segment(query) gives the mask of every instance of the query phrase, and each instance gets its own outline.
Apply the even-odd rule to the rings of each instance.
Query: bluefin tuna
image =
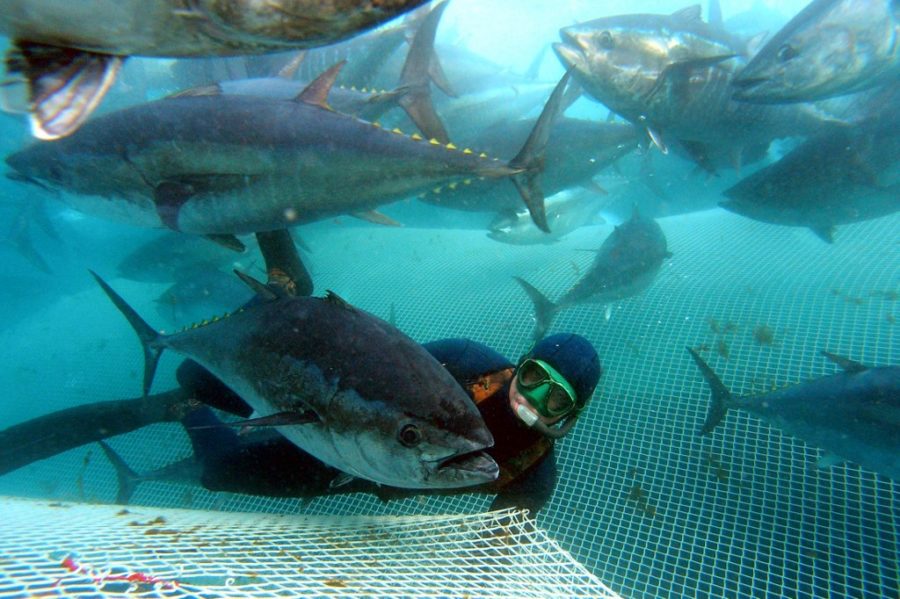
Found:
[[[734,396],[695,350],[687,348],[711,390],[712,401],[708,416],[699,434],[709,434],[725,417],[728,409],[742,409],[783,431],[825,451],[819,465],[829,465],[838,460],[847,460],[900,482],[900,366],[867,367],[859,363],[827,352],[822,353],[842,368],[841,372],[767,393],[750,396]]]
[[[186,3],[181,0],[95,0],[89,3],[52,0],[8,0],[0,13],[0,32],[14,41],[15,47],[6,61],[11,74],[25,78],[29,84],[33,134],[41,139],[55,139],[69,134],[81,124],[99,103],[113,82],[125,57],[135,55],[154,57],[189,57],[258,54],[330,44],[375,26],[421,4],[425,0],[393,0],[386,2],[355,0],[338,3],[309,0],[199,0]]]
[[[331,293],[326,298],[278,296],[256,282],[261,301],[234,313],[167,336],[154,330],[100,277],[92,272],[98,283],[135,329],[143,347],[145,359],[144,394],[148,394],[161,353],[168,348],[197,361],[243,399],[260,416],[245,424],[274,427],[300,448],[329,465],[355,477],[404,488],[455,488],[489,482],[498,476],[498,466],[483,450],[493,445],[493,439],[473,402],[450,374],[422,346],[378,318],[352,306]]]
[[[655,278],[664,260],[672,255],[667,248],[667,240],[660,226],[654,219],[644,217],[635,209],[631,219],[616,227],[599,248],[590,269],[556,302],[552,302],[536,288],[523,279],[514,277],[527,293],[535,307],[535,328],[533,336],[536,341],[544,337],[557,313],[565,308],[584,303],[595,303],[606,304],[638,294],[649,286]]]
[[[574,68],[573,75],[589,95],[617,114],[646,131],[653,143],[666,153],[670,144],[680,144],[698,164],[711,171],[718,157],[728,156],[734,168],[740,168],[745,150],[757,156],[761,154],[758,149],[781,137],[810,135],[821,131],[833,121],[812,108],[804,106],[763,106],[737,103],[732,98],[732,82],[736,71],[744,62],[743,49],[700,23],[698,10],[689,18],[681,11],[675,15],[627,15],[604,18],[560,30],[563,43],[553,45],[564,66]]]
[[[52,143],[37,142],[5,159],[20,177],[72,192],[65,197],[77,210],[142,226],[164,227],[189,233],[230,235],[266,231],[346,213],[358,213],[447,184],[464,184],[478,178],[512,178],[538,226],[547,231],[539,180],[543,153],[568,80],[568,74],[560,81],[520,152],[509,163],[489,158],[486,154],[392,130],[328,109],[327,95],[339,67],[335,67],[308,86],[295,101],[233,95],[169,98],[130,108],[91,120],[75,134]],[[210,126],[210,115],[216,115],[216,126]]]
[[[769,40],[732,82],[735,87],[734,97],[742,101],[757,103],[778,103],[815,101],[855,92],[900,80],[900,7],[896,0],[813,0]]]
[[[723,208],[759,221],[781,225],[807,227],[826,242],[831,244],[836,226],[880,217],[900,210],[900,119],[894,114],[888,118],[869,121],[851,130],[838,130],[812,138],[791,151],[775,163],[757,171],[723,192],[728,199],[720,203]]]

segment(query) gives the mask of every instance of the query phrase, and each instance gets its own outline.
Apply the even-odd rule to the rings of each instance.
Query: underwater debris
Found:
[[[771,346],[775,344],[775,330],[766,324],[754,326],[752,334],[754,339],[758,345]]]
[[[651,518],[655,517],[657,510],[655,506],[651,505],[648,501],[646,493],[639,482],[635,482],[630,489],[627,496],[627,500],[635,502],[637,509],[646,516]]]
[[[717,454],[710,452],[704,456],[704,464],[712,474],[719,482],[726,483],[729,481],[729,472],[722,462],[720,458]]]
[[[717,334],[721,332],[721,328],[718,320],[712,317],[707,317],[706,320],[708,324],[711,331]]]
[[[716,353],[723,358],[727,360],[730,355],[730,349],[727,343],[722,339],[718,339],[716,342]]]

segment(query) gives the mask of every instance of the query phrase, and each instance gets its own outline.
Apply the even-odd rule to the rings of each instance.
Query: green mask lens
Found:
[[[549,418],[560,416],[572,411],[576,404],[576,395],[573,388],[558,371],[542,360],[526,359],[519,367],[517,371],[517,388],[523,397],[542,415]]]

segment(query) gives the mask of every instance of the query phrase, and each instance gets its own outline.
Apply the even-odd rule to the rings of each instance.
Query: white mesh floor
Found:
[[[473,597],[617,597],[536,527],[522,512],[511,511],[465,516],[356,517],[290,516],[59,503],[1,498],[5,523],[0,532],[0,596],[98,597],[127,595],[175,597]]]
[[[837,368],[818,354],[822,348],[873,365],[899,364],[900,215],[839,228],[834,246],[825,244],[808,231],[766,225],[718,210],[660,220],[674,255],[645,294],[616,304],[607,323],[599,306],[580,306],[561,313],[553,329],[584,333],[596,345],[606,370],[600,389],[573,433],[558,445],[560,480],[553,499],[538,517],[539,526],[612,589],[626,597],[897,597],[900,579],[900,484],[849,464],[821,471],[814,465],[819,452],[742,413],[732,413],[710,438],[696,436],[708,407],[709,391],[684,348],[697,347],[734,393],[749,393],[834,373]],[[400,327],[419,341],[467,335],[515,358],[529,347],[531,305],[511,276],[523,277],[554,298],[584,272],[593,255],[580,249],[598,247],[611,227],[588,227],[552,246],[505,247],[473,231],[349,228],[329,223],[304,229],[318,292],[332,288],[353,303],[385,318],[394,304]],[[133,332],[97,290],[92,289],[0,334],[0,387],[9,405],[30,406],[34,415],[76,403],[137,394],[142,360]],[[143,505],[236,511],[348,515],[401,515],[482,512],[490,502],[488,497],[414,498],[385,504],[367,494],[306,502],[211,493],[171,484],[146,483],[133,499]],[[65,500],[112,501],[116,492],[115,476],[96,446],[81,448],[0,478],[0,492]],[[137,471],[151,470],[188,454],[189,444],[177,425],[159,425],[112,440],[112,444]],[[152,320],[154,287],[113,279],[114,286]],[[174,358],[166,362],[154,389],[168,389]],[[63,338],[71,350],[52,352],[54,368],[46,368],[47,355],[37,349],[57,346]]]

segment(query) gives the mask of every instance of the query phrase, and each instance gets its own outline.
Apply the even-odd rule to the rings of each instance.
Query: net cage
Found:
[[[824,349],[870,365],[898,364],[897,292],[900,287],[900,216],[842,226],[831,246],[804,229],[771,226],[716,210],[660,219],[671,253],[652,286],[639,295],[613,304],[607,320],[603,306],[583,305],[561,311],[551,330],[580,332],[597,347],[606,373],[574,431],[557,445],[559,480],[554,496],[532,525],[515,513],[500,527],[485,495],[410,498],[386,503],[363,494],[302,501],[225,494],[159,481],[140,485],[125,516],[116,516],[121,507],[81,505],[116,498],[117,478],[96,445],[79,448],[0,477],[0,492],[40,500],[3,499],[4,520],[26,523],[0,532],[1,596],[19,596],[44,559],[43,592],[71,594],[51,585],[59,578],[83,585],[87,595],[100,593],[98,572],[147,575],[152,581],[102,581],[133,585],[132,592],[187,593],[191,582],[218,583],[220,592],[248,596],[251,588],[273,594],[383,593],[390,596],[565,596],[682,597],[896,597],[900,592],[900,485],[850,463],[817,468],[820,451],[743,412],[734,410],[710,436],[697,435],[709,405],[709,390],[684,348],[696,347],[733,393],[750,394],[835,373],[838,368],[819,354]],[[549,246],[505,246],[469,230],[315,226],[303,229],[318,294],[331,288],[353,304],[384,318],[394,312],[398,326],[418,341],[465,335],[514,358],[528,349],[532,324],[530,302],[511,276],[522,277],[555,299],[583,274],[612,225],[586,227]],[[140,386],[141,352],[131,330],[97,289],[85,289],[2,332],[8,396],[35,403],[32,416],[82,402],[136,395]],[[190,447],[180,427],[161,423],[109,441],[137,472],[150,471],[189,455]],[[301,536],[331,557],[357,551],[341,571],[284,557]],[[153,286],[114,278],[110,282],[143,314],[152,315]],[[429,557],[429,547],[440,553],[439,535],[460,525],[469,532],[462,553]],[[201,526],[213,551],[158,553],[190,546],[193,526]],[[165,355],[154,389],[171,388],[177,357]],[[150,522],[164,512],[156,543],[130,521]],[[326,528],[283,527],[294,516],[323,518]],[[508,530],[502,547],[489,545],[484,530]],[[106,534],[114,529],[131,535],[121,548]],[[126,548],[135,546],[149,562],[131,561]],[[366,534],[369,526],[394,528],[382,537]],[[374,563],[398,565],[395,579]],[[400,520],[369,523],[360,516]],[[230,566],[219,560],[226,545]],[[186,583],[166,589],[166,580]]]

